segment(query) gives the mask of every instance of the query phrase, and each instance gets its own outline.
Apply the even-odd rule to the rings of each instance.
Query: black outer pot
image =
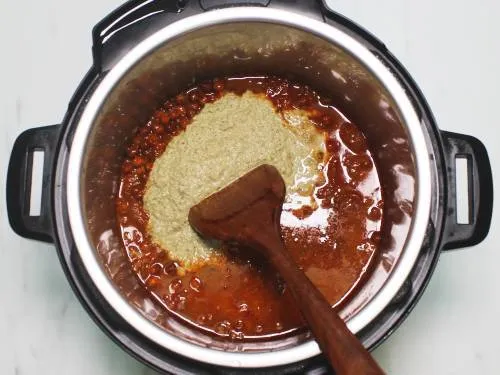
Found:
[[[8,170],[7,183],[7,205],[10,224],[16,233],[26,238],[55,243],[62,266],[75,293],[90,315],[106,334],[129,353],[156,370],[173,373],[222,374],[252,373],[275,374],[307,373],[313,371],[328,372],[328,365],[322,356],[289,365],[269,369],[245,370],[209,366],[177,355],[162,348],[137,332],[108,305],[92,283],[78,256],[68,223],[65,188],[66,165],[74,131],[86,99],[116,61],[142,39],[174,21],[215,8],[246,5],[255,5],[289,9],[333,25],[360,41],[384,62],[400,81],[419,112],[430,138],[437,168],[437,181],[443,193],[433,204],[438,209],[431,213],[429,228],[418,259],[409,277],[393,300],[371,325],[362,330],[358,335],[366,347],[373,349],[386,339],[406,318],[422,294],[432,274],[441,250],[453,249],[477,244],[485,238],[489,230],[492,213],[493,191],[491,168],[486,150],[480,141],[470,136],[441,131],[437,127],[431,112],[421,92],[406,70],[378,39],[351,21],[325,7],[321,1],[267,0],[199,0],[159,1],[134,0],[125,3],[93,28],[93,65],[72,97],[63,124],[27,130],[19,136],[14,145]],[[456,157],[465,157],[468,161],[469,184],[470,224],[456,224],[455,161]],[[40,216],[29,216],[32,158],[34,150],[43,150],[45,154],[41,211]],[[56,222],[55,217],[64,219]]]

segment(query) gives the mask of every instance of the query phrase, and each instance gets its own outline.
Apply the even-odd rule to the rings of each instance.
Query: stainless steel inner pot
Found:
[[[394,297],[408,276],[421,249],[429,219],[432,200],[438,189],[429,158],[432,152],[415,108],[397,79],[375,55],[354,38],[335,27],[283,10],[246,7],[216,10],[183,19],[162,29],[140,43],[120,60],[98,85],[90,97],[75,131],[68,164],[67,185],[67,201],[71,230],[76,243],[76,248],[93,282],[112,308],[139,332],[166,349],[201,362],[232,367],[266,367],[291,363],[317,355],[320,349],[308,334],[260,343],[230,343],[200,334],[170,317],[150,299],[138,284],[121,249],[115,217],[114,200],[117,194],[120,168],[125,148],[138,126],[144,124],[157,106],[167,98],[201,79],[232,74],[272,74],[289,77],[309,84],[315,89],[335,99],[338,108],[357,124],[366,135],[378,167],[386,206],[383,221],[382,247],[373,273],[359,293],[345,307],[341,313],[355,334],[372,322]]]

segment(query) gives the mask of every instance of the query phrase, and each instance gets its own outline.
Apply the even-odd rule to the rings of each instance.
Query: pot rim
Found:
[[[77,250],[92,281],[106,300],[120,316],[138,331],[159,345],[180,355],[207,363],[229,367],[258,368],[289,364],[320,355],[320,349],[314,340],[289,348],[271,352],[249,353],[233,353],[209,348],[190,343],[170,334],[143,315],[126,301],[108,277],[88,237],[81,199],[81,173],[84,153],[91,128],[105,99],[124,75],[139,61],[160,46],[184,34],[203,28],[220,24],[242,22],[258,22],[279,24],[299,29],[313,34],[344,49],[361,62],[383,85],[397,104],[411,140],[416,169],[415,209],[413,219],[404,249],[393,272],[389,276],[381,290],[355,315],[348,320],[347,325],[354,334],[368,325],[389,304],[408,276],[418,256],[426,231],[431,205],[431,176],[428,148],[419,118],[405,91],[396,78],[376,56],[358,41],[344,32],[330,25],[290,11],[255,7],[241,7],[215,10],[186,18],[168,25],[141,42],[124,56],[110,71],[100,83],[90,98],[83,112],[74,134],[69,157],[66,189],[69,221]]]

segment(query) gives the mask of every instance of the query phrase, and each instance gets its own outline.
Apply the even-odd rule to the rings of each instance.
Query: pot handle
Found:
[[[44,127],[29,129],[20,134],[14,143],[7,172],[7,181],[6,192],[8,217],[12,229],[19,235],[26,238],[47,242],[53,242],[53,236],[51,216],[51,200],[50,195],[51,181],[56,143],[59,135],[60,125],[53,125]],[[44,151],[44,157],[40,216],[30,216],[30,205],[32,178],[33,157],[34,151]]]
[[[493,199],[493,185],[491,168],[487,151],[482,142],[471,136],[444,131],[441,131],[445,147],[446,169],[446,175],[448,186],[448,202],[446,216],[444,246],[444,250],[455,249],[475,245],[481,242],[488,234],[492,217]],[[462,158],[467,159],[469,214],[469,224],[457,224],[456,168],[456,158]]]
[[[269,7],[287,10],[292,10],[296,12],[319,20],[324,21],[323,12],[326,8],[323,0],[199,0],[201,8],[205,11],[213,9],[238,6],[256,6]]]
[[[323,11],[329,14],[323,0],[175,0],[129,0],[96,24],[92,31],[93,47],[92,47],[94,66],[98,72],[104,72],[113,67],[116,62],[140,41],[161,28],[186,17],[214,9],[237,6],[256,6],[271,7],[294,10],[310,17],[323,20]]]

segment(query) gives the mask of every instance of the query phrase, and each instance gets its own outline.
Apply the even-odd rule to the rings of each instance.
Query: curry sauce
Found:
[[[216,253],[207,260],[187,266],[170,254],[167,244],[160,245],[151,235],[150,214],[145,208],[144,199],[155,162],[166,150],[170,142],[194,123],[193,119],[207,106],[230,94],[240,96],[250,93],[261,96],[271,103],[275,111],[286,120],[289,114],[299,110],[304,112],[324,142],[324,149],[318,152],[317,172],[313,184],[303,191],[291,189],[283,207],[281,222],[282,236],[286,247],[299,266],[321,291],[332,305],[338,307],[348,299],[369,272],[370,261],[375,257],[380,239],[383,205],[380,183],[372,156],[362,132],[340,112],[329,99],[319,95],[307,86],[281,78],[280,77],[231,77],[204,82],[166,101],[147,124],[140,126],[129,147],[122,168],[120,191],[116,203],[116,210],[125,250],[138,278],[153,296],[174,315],[206,332],[236,340],[261,338],[286,334],[303,328],[304,322],[285,284],[271,267],[263,260],[250,255],[251,251],[222,244]]]

